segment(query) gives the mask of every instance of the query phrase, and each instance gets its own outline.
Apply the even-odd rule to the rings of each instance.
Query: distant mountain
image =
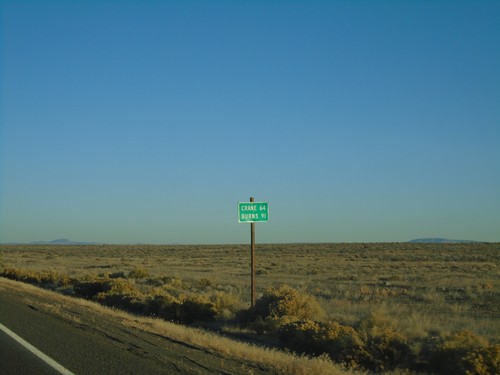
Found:
[[[40,241],[33,242],[30,244],[38,244],[57,245],[91,245],[100,244],[97,242],[84,242],[72,241],[68,239],[55,239],[57,240],[49,241],[50,242]]]
[[[419,238],[421,239],[416,239],[408,241],[410,243],[460,243],[477,243],[480,241],[466,240],[458,240],[442,238]]]

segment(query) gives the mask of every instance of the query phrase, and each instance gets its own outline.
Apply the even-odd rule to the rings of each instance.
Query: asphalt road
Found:
[[[176,369],[168,369],[153,361],[145,360],[141,357],[110,343],[111,338],[106,339],[91,330],[85,329],[79,329],[64,321],[50,315],[43,313],[23,300],[23,296],[12,294],[0,293],[0,322],[42,352],[75,374],[164,374]],[[1,368],[3,374],[11,368],[12,364],[7,357],[7,366]],[[12,372],[18,374],[22,374],[25,372]],[[35,361],[39,361],[35,356]]]
[[[58,301],[41,300],[41,296],[13,289],[12,285],[3,285],[0,277],[0,323],[71,372],[77,375],[119,374],[268,374],[273,372],[248,363],[219,356],[206,350],[168,339],[166,337],[124,326],[118,319],[96,313],[91,316],[83,308],[79,318],[65,319],[63,314],[54,314],[42,307],[45,302],[50,303],[57,308]],[[4,375],[15,374],[58,374],[36,357],[0,331],[0,373]],[[64,308],[73,309],[72,314],[79,314],[77,305]]]
[[[0,367],[2,375],[16,375],[20,374],[27,375],[59,375],[59,372],[57,371],[9,336],[0,330]]]

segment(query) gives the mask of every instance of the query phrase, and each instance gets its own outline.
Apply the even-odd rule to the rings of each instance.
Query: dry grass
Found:
[[[160,335],[172,340],[185,343],[217,353],[222,356],[263,365],[278,370],[279,373],[296,375],[315,374],[335,375],[356,373],[333,363],[326,357],[311,358],[304,356],[295,355],[277,350],[264,348],[233,340],[202,330],[171,323],[158,319],[142,317],[131,315],[119,310],[108,308],[88,300],[71,298],[26,284],[0,278],[0,290],[12,290],[23,293],[27,302],[41,310],[76,323],[81,323],[83,318],[101,322],[104,315],[120,322],[125,327],[137,329],[152,333],[156,336]]]
[[[142,318],[139,320],[127,321],[125,325],[160,334],[172,339],[184,342],[200,347],[215,351],[219,353],[232,358],[236,358],[273,367],[285,374],[340,374],[355,373],[334,364],[325,356],[312,358],[304,356],[295,355],[272,349],[268,349],[233,340],[210,333],[203,330],[181,326],[170,323],[158,319]]]
[[[478,358],[489,356],[497,360],[500,337],[498,318],[500,310],[500,244],[311,244],[259,245],[257,251],[257,282],[259,298],[273,287],[285,284],[295,288],[285,300],[299,307],[312,296],[321,304],[314,309],[326,316],[308,316],[305,322],[295,322],[287,317],[277,321],[264,317],[247,326],[272,335],[286,332],[286,345],[293,349],[313,353],[329,353],[330,357],[341,362],[374,370],[400,367],[415,368],[422,359],[429,368],[437,368],[432,358],[424,354],[443,355],[445,362],[453,364],[462,349],[473,358],[460,366],[485,366]],[[217,313],[217,327],[230,335],[255,339],[254,335],[236,329],[230,320],[249,303],[249,248],[243,245],[205,246],[124,246],[112,245],[90,246],[5,246],[0,246],[0,255],[5,267],[16,267],[9,272],[17,279],[72,293],[80,291],[75,287],[65,289],[66,284],[78,279],[92,290],[105,284],[110,292],[95,290],[94,299],[115,306],[133,310],[139,300],[141,310],[169,319],[189,322],[201,313],[212,313],[199,307],[215,306]],[[304,367],[308,373],[323,373],[340,370],[323,356],[312,360],[299,356],[280,361],[281,352],[268,349],[255,356],[251,345],[241,349],[226,338],[182,329],[181,340],[233,356],[231,350],[248,353],[251,358],[265,358],[286,373],[300,373]],[[459,331],[488,343],[484,348],[457,348],[450,351],[432,345],[434,336],[447,343]],[[163,326],[172,333],[178,326],[157,320],[142,324],[142,329],[152,326],[157,331]],[[364,352],[350,353],[343,340],[361,341]],[[387,362],[385,354],[401,356],[401,362]],[[331,346],[339,345],[346,350],[343,355],[331,351]],[[180,306],[188,315],[172,315],[172,302],[178,314]],[[286,324],[277,330],[276,324]],[[318,323],[312,320],[334,323]]]
[[[495,343],[500,343],[500,325],[498,319],[500,308],[500,244],[425,244],[390,243],[386,244],[311,244],[257,245],[257,288],[260,295],[267,287],[287,284],[318,299],[331,319],[353,324],[374,311],[382,309],[397,322],[400,330],[408,336],[419,335],[434,330],[444,333],[467,328]],[[61,272],[80,279],[97,275],[120,273],[128,277],[138,276],[131,281],[145,293],[155,287],[161,287],[173,293],[192,293],[207,294],[221,291],[232,295],[244,304],[249,304],[249,247],[245,245],[173,246],[138,245],[56,246],[42,245],[0,245],[0,254],[5,265],[29,270]]]

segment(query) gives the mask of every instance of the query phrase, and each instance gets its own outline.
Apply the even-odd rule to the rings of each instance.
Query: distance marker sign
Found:
[[[238,205],[238,222],[241,223],[265,222],[269,221],[269,207],[268,202],[239,202]]]

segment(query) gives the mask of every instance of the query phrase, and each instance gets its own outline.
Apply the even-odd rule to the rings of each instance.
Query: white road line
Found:
[[[16,334],[0,323],[0,330],[4,332],[23,346],[39,358],[63,375],[76,375],[64,367],[43,353],[35,347],[20,337]]]

